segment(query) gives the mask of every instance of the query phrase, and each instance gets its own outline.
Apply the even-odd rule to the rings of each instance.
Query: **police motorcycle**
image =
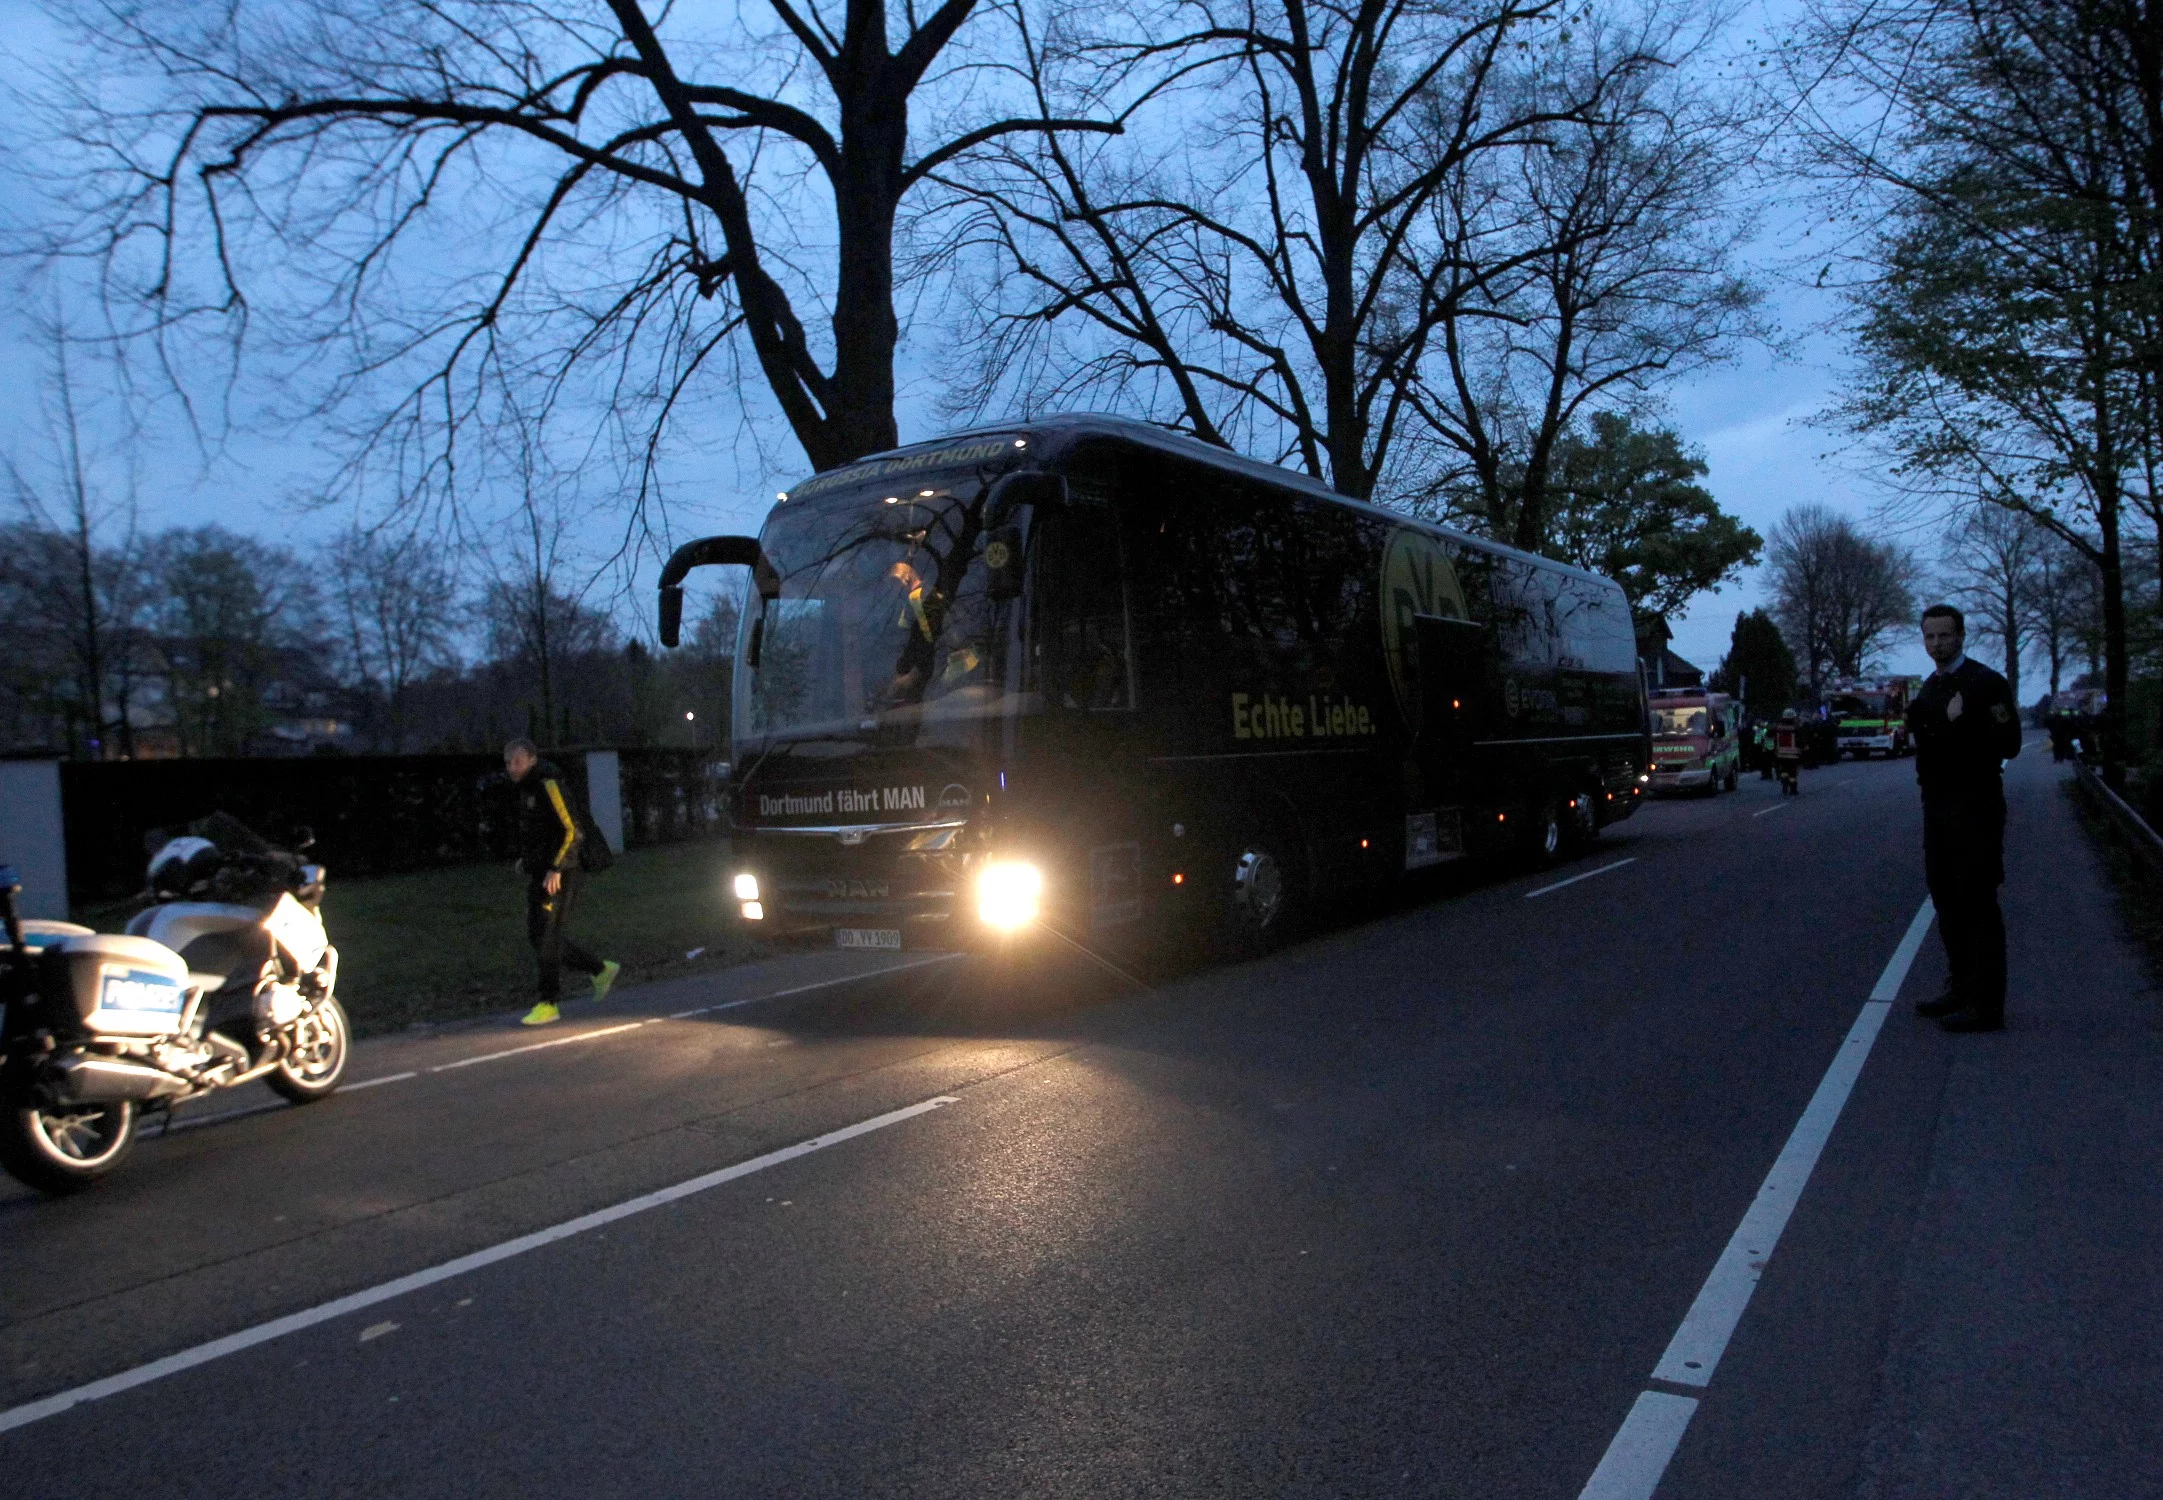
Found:
[[[347,1065],[350,1027],[334,992],[339,960],[320,919],[325,871],[265,844],[228,818],[223,838],[185,837],[166,841],[149,862],[151,904],[129,920],[125,934],[107,934],[67,922],[18,918],[14,871],[0,865],[0,904],[8,947],[0,952],[0,1168],[31,1187],[56,1195],[82,1190],[120,1165],[143,1119],[205,1094],[258,1080],[297,1104],[333,1093]]]

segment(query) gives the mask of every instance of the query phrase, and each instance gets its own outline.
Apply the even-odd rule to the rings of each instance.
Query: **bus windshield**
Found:
[[[760,540],[782,581],[778,598],[748,601],[738,655],[735,724],[738,739],[854,738],[874,733],[886,744],[974,744],[985,722],[1007,706],[1005,635],[1012,613],[989,596],[984,559],[984,486],[974,474],[943,485],[937,476],[917,475],[898,491],[870,485],[776,508]]]

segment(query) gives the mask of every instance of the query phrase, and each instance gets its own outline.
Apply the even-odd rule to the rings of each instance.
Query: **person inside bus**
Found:
[[[927,588],[912,559],[896,561],[886,575],[898,584],[903,594],[893,624],[904,636],[893,679],[886,692],[888,705],[897,706],[919,700],[930,677],[942,600],[935,590]]]

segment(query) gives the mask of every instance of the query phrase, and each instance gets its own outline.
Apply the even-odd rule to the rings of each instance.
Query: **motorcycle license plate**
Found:
[[[902,933],[897,929],[866,929],[836,928],[835,933],[836,948],[900,951],[902,947]]]

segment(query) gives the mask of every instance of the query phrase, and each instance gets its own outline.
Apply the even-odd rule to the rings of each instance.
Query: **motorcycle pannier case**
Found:
[[[67,937],[42,949],[40,987],[57,1004],[63,1018],[72,1013],[76,1025],[90,1034],[122,1036],[162,1036],[180,1028],[191,996],[186,967],[172,951],[147,939],[115,934],[88,934]]]

